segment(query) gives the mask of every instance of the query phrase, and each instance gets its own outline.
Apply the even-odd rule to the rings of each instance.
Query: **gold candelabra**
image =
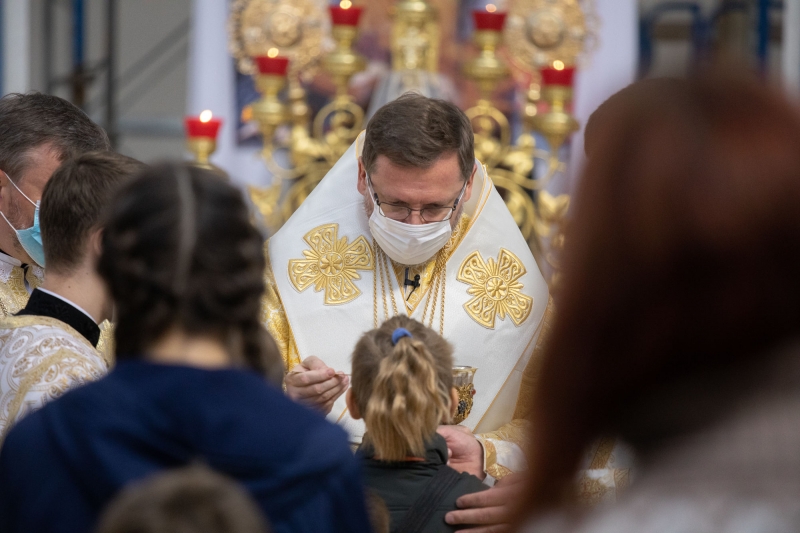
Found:
[[[484,163],[494,183],[500,190],[513,216],[543,269],[552,276],[558,269],[558,254],[563,244],[562,226],[569,206],[569,196],[565,194],[553,196],[546,188],[556,174],[565,168],[559,157],[560,148],[571,134],[578,129],[578,122],[567,112],[572,94],[571,86],[572,69],[559,60],[532,75],[522,115],[523,132],[513,142],[511,128],[507,117],[490,102],[492,94],[500,82],[509,78],[510,70],[505,60],[499,56],[498,49],[502,42],[506,14],[490,10],[486,12],[473,12],[476,28],[473,40],[479,51],[477,56],[464,66],[465,74],[476,82],[480,95],[476,105],[466,111],[475,131],[475,149],[477,158]],[[534,132],[541,134],[548,142],[547,150],[537,147]],[[546,163],[546,172],[537,174],[533,164],[538,160]]]
[[[593,46],[594,23],[593,0],[513,0],[506,15],[490,4],[484,12],[475,13],[477,55],[463,66],[465,74],[476,82],[480,95],[475,105],[465,111],[475,127],[475,155],[483,162],[544,270],[557,271],[557,253],[564,239],[560,229],[569,207],[569,195],[552,195],[546,188],[566,167],[559,157],[560,149],[579,125],[570,113],[571,90],[569,78],[578,56]],[[260,99],[252,105],[252,114],[263,137],[263,160],[275,179],[268,188],[250,187],[250,194],[270,229],[276,229],[291,215],[357,137],[364,125],[364,113],[347,92],[351,76],[364,69],[366,61],[353,50],[361,8],[345,0],[338,6],[327,6],[327,0],[233,0],[231,48],[240,71],[254,75]],[[438,72],[440,32],[437,10],[426,0],[397,0],[392,7],[393,18],[391,44],[393,70],[408,75]],[[525,88],[521,116],[522,132],[514,138],[508,118],[491,102],[495,89],[511,77]],[[331,100],[312,118],[303,86],[320,68],[329,74],[336,88]],[[536,133],[548,142],[538,147]],[[503,41],[515,43],[513,47],[502,48]]]
[[[269,188],[250,187],[249,192],[270,230],[277,230],[302,202],[352,143],[363,128],[364,110],[353,101],[347,90],[352,76],[366,67],[366,60],[353,50],[361,8],[351,4],[349,0],[342,0],[341,6],[329,6],[333,21],[331,34],[335,43],[333,50],[319,58],[320,65],[331,77],[336,88],[335,94],[330,102],[321,109],[312,120],[299,73],[290,76],[290,58],[281,55],[277,47],[269,49],[267,54],[253,59],[256,66],[255,83],[261,97],[252,107],[252,116],[258,124],[263,140],[262,158],[275,179]],[[280,164],[281,155],[285,155],[284,160],[287,164]],[[284,128],[288,129],[288,135],[280,133]]]

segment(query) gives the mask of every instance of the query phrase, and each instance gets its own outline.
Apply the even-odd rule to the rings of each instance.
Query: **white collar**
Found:
[[[2,261],[11,264],[12,266],[21,267],[23,263],[19,260],[3,252],[0,252],[0,261]]]
[[[38,290],[45,293],[57,298],[61,300],[75,308],[80,311],[88,317],[94,322],[97,323],[92,316],[85,310],[70,300],[56,293],[49,290],[38,287]]]

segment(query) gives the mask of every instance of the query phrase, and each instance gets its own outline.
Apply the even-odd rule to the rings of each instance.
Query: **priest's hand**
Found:
[[[338,372],[328,366],[321,360],[313,355],[302,361],[301,365],[297,365],[285,376],[286,393],[291,398],[328,414],[331,410],[335,401],[345,392],[350,382],[350,378],[342,372]]]
[[[437,432],[446,440],[450,456],[449,466],[459,472],[465,472],[473,475],[482,480],[485,478],[483,448],[480,443],[469,429],[463,426],[457,425],[444,425],[438,427]]]
[[[518,473],[511,473],[496,483],[494,487],[484,491],[461,496],[456,503],[459,510],[447,513],[444,520],[450,525],[467,525],[478,526],[469,529],[457,530],[472,533],[499,533],[510,531],[510,525],[515,514],[519,509],[518,505],[524,495],[525,481],[525,476]]]

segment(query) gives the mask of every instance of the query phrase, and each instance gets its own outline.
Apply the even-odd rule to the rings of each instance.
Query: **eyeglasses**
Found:
[[[383,216],[390,219],[401,222],[405,220],[415,211],[419,212],[421,217],[425,223],[441,222],[450,220],[455,212],[462,197],[465,191],[468,180],[466,180],[457,198],[451,206],[433,207],[428,207],[420,209],[413,209],[406,206],[384,202],[380,201],[372,185],[371,179],[367,174],[367,183],[379,213]]]

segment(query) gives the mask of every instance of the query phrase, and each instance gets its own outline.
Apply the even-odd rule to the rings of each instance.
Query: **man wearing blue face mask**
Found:
[[[268,265],[264,320],[282,350],[287,372],[285,383],[288,396],[316,407],[348,430],[353,444],[360,443],[364,426],[349,415],[342,394],[349,385],[350,355],[361,333],[400,313],[410,316],[441,333],[454,347],[455,365],[475,367],[473,395],[463,401],[472,406],[462,425],[441,427],[452,453],[450,465],[491,481],[526,467],[521,447],[525,432],[524,423],[514,417],[517,398],[526,395],[521,376],[533,353],[549,300],[548,288],[519,229],[474,152],[474,137],[469,119],[454,104],[409,93],[379,109],[361,135],[284,226],[267,244]]]
[[[78,108],[63,99],[54,96],[32,93],[28,94],[9,94],[0,99],[0,313],[5,316],[16,313],[25,306],[32,290],[40,285],[43,278],[45,263],[39,226],[39,202],[45,185],[56,168],[67,158],[91,151],[103,151],[111,149],[108,139],[102,128],[95,124]]]

